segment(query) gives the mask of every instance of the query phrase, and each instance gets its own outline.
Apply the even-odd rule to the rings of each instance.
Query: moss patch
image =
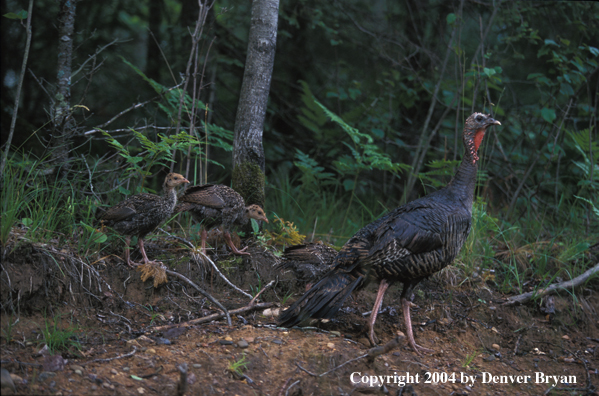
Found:
[[[246,205],[257,204],[264,208],[265,199],[265,195],[264,191],[265,187],[265,175],[257,164],[245,162],[234,168],[232,178],[233,188],[242,195],[245,201]]]

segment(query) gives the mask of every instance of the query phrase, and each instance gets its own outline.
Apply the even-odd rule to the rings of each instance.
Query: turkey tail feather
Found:
[[[334,316],[342,306],[345,300],[355,289],[360,287],[364,280],[362,276],[356,277],[349,273],[332,271],[316,284],[288,309],[281,313],[278,319],[278,325],[285,327],[291,327],[299,324],[310,318],[318,319],[321,318],[330,318]]]

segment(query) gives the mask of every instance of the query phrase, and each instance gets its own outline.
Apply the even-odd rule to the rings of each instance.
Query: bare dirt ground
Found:
[[[142,282],[139,273],[124,266],[116,246],[114,253],[89,267],[63,248],[23,244],[6,254],[2,266],[2,330],[1,353],[2,367],[10,373],[14,388],[3,381],[2,394],[51,395],[329,395],[364,394],[419,395],[539,395],[548,394],[599,395],[599,288],[596,280],[577,290],[574,298],[568,292],[551,297],[555,312],[542,312],[539,302],[513,308],[500,305],[507,297],[499,293],[492,282],[470,281],[454,287],[443,273],[419,285],[412,314],[416,342],[436,351],[419,357],[402,338],[396,348],[372,358],[365,357],[339,366],[372,350],[366,338],[367,317],[361,314],[373,308],[375,284],[351,298],[336,319],[307,329],[277,329],[274,318],[260,309],[232,316],[232,327],[223,319],[187,326],[184,322],[219,312],[209,301],[184,282],[170,276],[167,284],[154,289],[152,279]],[[296,291],[284,307],[301,295],[291,276],[274,271],[275,257],[260,246],[250,246],[251,258],[234,259],[223,250],[213,258],[233,283],[248,292],[275,279],[276,284],[259,296],[260,303],[272,302],[275,311],[289,291]],[[159,257],[173,270],[183,274],[210,293],[229,310],[247,306],[250,299],[230,288],[210,269],[190,259],[188,251],[173,243],[147,242],[149,257]],[[383,345],[405,331],[399,300],[401,286],[390,287],[374,329]],[[51,332],[64,347],[49,353],[43,350],[45,329],[61,329]],[[376,376],[386,376],[384,386],[373,382]],[[178,368],[187,365],[186,378]]]

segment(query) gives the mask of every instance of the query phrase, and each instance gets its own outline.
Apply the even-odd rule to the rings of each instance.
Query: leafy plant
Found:
[[[273,222],[273,226],[274,230],[266,230],[264,231],[266,239],[270,245],[283,246],[288,246],[300,244],[304,242],[306,236],[299,233],[297,228],[293,222],[287,221],[281,218],[275,213],[275,219]]]
[[[64,329],[59,327],[61,320],[60,315],[56,315],[51,322],[48,318],[45,318],[45,324],[41,331],[46,345],[51,353],[57,353],[63,351],[67,351],[73,347],[80,351],[81,345],[76,335],[81,332],[80,328],[72,322]]]
[[[258,280],[258,284],[255,288],[253,285],[250,285],[250,294],[254,297],[261,291],[263,286],[262,284],[260,275],[257,273],[256,273]]]
[[[247,366],[250,362],[246,361],[246,356],[244,353],[241,358],[236,361],[230,361],[228,368],[228,369],[231,373],[239,375],[239,376],[243,376],[243,371],[247,370]]]

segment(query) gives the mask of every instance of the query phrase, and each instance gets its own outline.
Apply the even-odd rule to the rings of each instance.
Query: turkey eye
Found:
[[[480,115],[476,117],[476,120],[480,122],[481,120],[482,122],[482,118]]]

